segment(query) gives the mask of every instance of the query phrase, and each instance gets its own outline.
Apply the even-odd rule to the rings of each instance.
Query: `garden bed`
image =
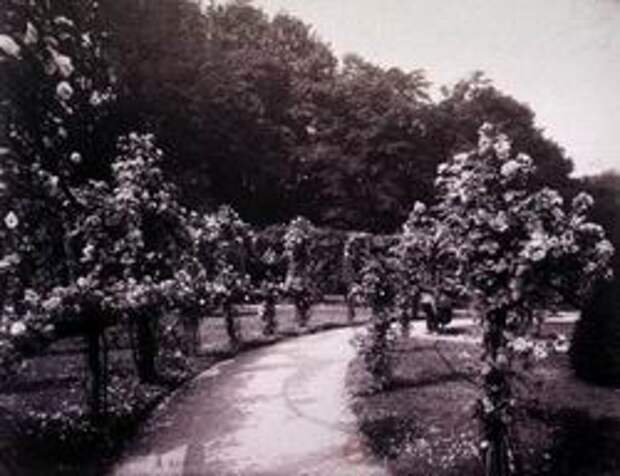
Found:
[[[0,474],[39,475],[71,474],[88,475],[102,474],[103,470],[135,432],[139,425],[157,405],[185,382],[217,362],[234,354],[228,343],[224,322],[222,318],[206,318],[200,329],[202,348],[199,356],[192,358],[185,372],[167,368],[168,378],[156,385],[139,384],[130,352],[122,338],[117,340],[111,339],[113,346],[110,353],[109,417],[104,425],[94,426],[88,417],[85,386],[87,371],[83,352],[84,344],[80,338],[67,339],[55,343],[44,354],[28,361],[20,372],[0,387]],[[278,306],[279,331],[275,336],[266,338],[261,333],[262,323],[257,317],[253,306],[240,308],[239,320],[243,341],[241,351],[273,343],[287,337],[315,332],[348,325],[344,304],[319,305],[314,310],[308,327],[300,330],[294,322],[292,305]],[[362,322],[365,317],[362,312],[358,322]]]
[[[361,360],[357,359],[351,363],[346,383],[353,396],[352,407],[361,429],[374,453],[386,461],[394,475],[481,475],[482,468],[478,455],[478,425],[475,416],[475,406],[478,390],[475,385],[479,364],[479,347],[465,341],[441,342],[412,338],[400,342],[397,348],[396,378],[393,387],[380,393],[369,393],[369,376],[365,373]],[[519,390],[522,403],[516,417],[515,439],[525,474],[539,476],[607,476],[620,474],[620,457],[617,450],[620,446],[620,390],[596,387],[578,380],[572,374],[566,354],[554,354],[534,367],[528,379]],[[569,325],[553,324],[543,329],[543,333],[570,332]]]

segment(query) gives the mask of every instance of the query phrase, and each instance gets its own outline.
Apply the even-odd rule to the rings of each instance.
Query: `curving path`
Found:
[[[231,361],[224,362],[202,374],[185,390],[156,411],[135,442],[111,473],[117,476],[210,476],[257,475],[290,476],[298,475],[361,476],[381,476],[388,473],[383,466],[373,460],[360,441],[355,425],[355,418],[349,409],[344,387],[346,369],[355,352],[350,342],[355,330],[341,329],[298,338],[244,354]]]
[[[224,362],[203,373],[185,389],[156,411],[133,445],[112,471],[113,476],[323,476],[385,476],[388,470],[368,454],[356,430],[355,418],[349,409],[344,386],[347,367],[355,352],[351,340],[356,330],[342,329],[298,338],[246,353],[233,360]],[[478,342],[479,338],[468,335],[427,335],[424,322],[414,322],[411,328],[411,336],[433,340]],[[471,326],[471,319],[457,319],[449,326],[454,329]],[[547,321],[572,322],[577,318],[573,312]]]

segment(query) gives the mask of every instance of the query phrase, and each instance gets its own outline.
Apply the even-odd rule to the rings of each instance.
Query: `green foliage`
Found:
[[[417,316],[423,294],[430,296],[436,304],[448,302],[460,296],[461,290],[457,274],[458,268],[458,261],[449,228],[439,219],[420,202],[416,202],[398,237],[398,242],[391,251],[398,257],[397,305],[399,316],[405,332],[408,330],[409,322]],[[427,317],[430,327],[435,328],[436,309]]]
[[[372,255],[367,257],[366,261],[361,273],[360,293],[371,310],[371,318],[367,328],[367,335],[363,336],[358,343],[358,348],[364,360],[367,371],[373,376],[373,383],[377,390],[385,389],[391,384],[393,377],[393,354],[395,339],[391,326],[397,294],[397,269],[394,260]]]
[[[542,130],[535,126],[535,112],[527,105],[501,91],[481,72],[476,72],[460,81],[451,88],[443,88],[444,98],[430,111],[429,134],[440,140],[434,141],[437,157],[448,157],[477,145],[479,124],[487,122],[495,125],[510,138],[514,149],[536,158],[536,169],[533,173],[528,186],[530,191],[546,186],[556,189],[563,194],[571,192],[575,188],[568,176],[573,170],[573,164],[560,146],[544,136]]]
[[[449,232],[450,242],[460,263],[459,277],[468,293],[486,309],[510,308],[526,320],[532,308],[549,308],[562,299],[572,300],[572,296],[585,296],[593,282],[608,274],[613,247],[605,237],[603,227],[588,221],[588,213],[593,204],[592,198],[584,193],[577,195],[569,206],[564,206],[564,200],[558,192],[546,187],[531,192],[528,188],[536,166],[527,154],[513,152],[509,139],[488,123],[481,128],[478,147],[466,153],[458,154],[450,161],[440,166],[437,182],[441,200],[438,206],[439,215]]]
[[[594,205],[590,212],[593,221],[602,225],[606,232],[615,249],[620,249],[620,175],[616,172],[611,171],[583,179],[580,185],[592,195],[594,199]],[[612,265],[615,275],[620,276],[620,253],[616,253],[613,258]]]
[[[370,242],[371,236],[366,233],[354,233],[348,235],[343,248],[343,276],[345,281],[348,285],[358,283],[361,279],[361,272],[366,261],[370,253]]]
[[[345,296],[347,305],[348,321],[354,321],[356,313],[355,308],[361,298],[361,293],[362,289],[360,283],[362,277],[361,272],[370,250],[369,235],[362,233],[352,233],[348,235],[343,248],[342,267],[342,275],[344,283],[346,287]]]
[[[617,276],[613,281],[598,283],[591,297],[584,308],[574,331],[570,352],[572,366],[580,377],[586,380],[605,385],[620,385],[620,355],[618,348],[620,341],[620,321],[618,314],[620,308],[619,280]]]
[[[198,4],[184,0],[139,2],[132,0],[103,2],[103,10],[111,27],[117,67],[124,84],[119,103],[126,122],[151,125],[167,155],[164,170],[181,188],[184,202],[201,211],[220,204],[230,204],[250,223],[263,226],[292,219],[301,214],[320,226],[391,234],[405,221],[414,200],[431,204],[437,165],[447,156],[476,144],[478,126],[486,120],[498,124],[512,137],[517,149],[536,157],[539,163],[531,184],[535,189],[543,184],[570,192],[574,186],[568,176],[572,166],[564,152],[535,126],[532,109],[498,90],[479,73],[446,90],[443,100],[433,102],[429,97],[429,83],[421,70],[405,71],[398,68],[382,68],[351,54],[339,63],[327,45],[315,36],[308,25],[286,14],[270,17],[248,2],[213,3],[200,12]]]
[[[310,221],[302,217],[298,217],[289,224],[284,239],[284,249],[288,264],[287,276],[284,285],[285,292],[293,301],[295,305],[297,321],[300,326],[306,326],[310,317],[312,303],[316,299],[317,293],[316,284],[311,273],[311,268],[314,258],[316,243],[316,230]]]
[[[261,284],[258,292],[262,299],[259,309],[258,316],[264,324],[263,331],[263,335],[268,336],[275,334],[277,329],[276,312],[276,304],[278,300],[284,293],[282,287],[279,283],[275,283],[271,281],[263,281]]]
[[[2,362],[11,361],[26,348],[31,351],[49,342],[54,333],[53,319],[60,301],[67,300],[67,314],[89,314],[93,323],[103,317],[101,312],[90,312],[101,304],[103,292],[90,292],[91,283],[79,270],[90,266],[75,247],[75,242],[83,238],[83,220],[102,209],[102,179],[111,177],[112,151],[117,144],[113,128],[104,126],[113,115],[115,95],[115,78],[105,59],[105,34],[97,15],[97,3],[92,1],[26,2],[5,0],[0,8],[3,28],[0,40],[1,105],[6,149],[2,149],[3,167],[3,192],[0,203],[6,226],[1,229],[3,262],[2,326]],[[20,349],[15,348],[11,333],[4,332],[14,326],[19,331]],[[15,46],[12,51],[5,46]]]
[[[467,296],[479,309],[483,330],[482,394],[479,401],[479,414],[481,418],[487,471],[494,475],[493,465],[498,464],[513,469],[513,455],[506,451],[501,452],[509,431],[513,403],[512,380],[517,373],[511,363],[523,345],[516,345],[517,337],[529,329],[536,309],[552,309],[559,303],[565,301],[576,303],[574,298],[583,300],[597,281],[608,276],[610,262],[614,249],[600,226],[588,221],[587,214],[594,201],[588,194],[580,193],[567,208],[560,194],[547,187],[532,190],[531,180],[534,174],[534,162],[527,154],[513,152],[509,138],[487,122],[480,128],[478,146],[466,153],[458,154],[451,160],[439,167],[437,182],[440,198],[437,210],[458,263],[456,274]]]
[[[313,125],[313,141],[305,150],[311,159],[308,166],[314,181],[307,184],[312,193],[325,197],[315,212],[322,221],[347,229],[363,229],[377,232],[394,230],[406,214],[405,206],[413,199],[411,192],[419,194],[430,193],[430,180],[425,182],[424,167],[417,163],[424,134],[423,111],[427,104],[427,83],[421,71],[406,73],[396,68],[386,70],[371,64],[356,56],[346,56],[338,75],[334,77],[329,96],[322,100],[323,111]]]
[[[620,328],[617,314],[618,306],[618,285],[620,273],[620,253],[616,252],[612,261],[614,280],[610,283],[601,283],[597,286],[593,295],[588,301],[576,326],[571,347],[571,361],[578,375],[582,378],[608,384],[620,382],[620,363],[617,350],[620,345]],[[620,176],[612,171],[583,180],[583,186],[594,196],[595,204],[590,212],[593,220],[603,225],[616,250],[620,249]]]

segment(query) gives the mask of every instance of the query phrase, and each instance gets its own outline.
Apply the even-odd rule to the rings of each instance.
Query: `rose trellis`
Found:
[[[459,288],[456,277],[457,263],[454,246],[451,246],[449,230],[422,202],[416,202],[398,237],[398,241],[393,250],[394,255],[398,257],[399,264],[397,306],[402,327],[404,332],[408,332],[410,321],[418,315],[422,293],[429,294],[435,303],[440,303],[459,294]],[[432,331],[436,324],[433,320],[429,322]]]
[[[100,27],[97,1],[77,0],[70,2],[26,2],[7,0],[1,13],[4,27],[0,35],[0,66],[8,87],[2,89],[2,115],[7,119],[8,149],[2,149],[3,169],[1,203],[5,224],[1,231],[2,240],[0,273],[3,285],[0,331],[0,362],[5,371],[23,357],[36,353],[47,343],[71,333],[83,336],[87,342],[91,408],[95,416],[105,409],[107,368],[106,326],[123,322],[129,323],[139,375],[144,380],[155,379],[158,318],[178,290],[172,285],[182,252],[188,248],[190,240],[186,223],[186,212],[176,201],[173,187],[165,180],[159,167],[162,156],[152,136],[144,134],[119,134],[114,116],[116,78],[105,57],[105,33]]]
[[[286,293],[293,301],[295,308],[296,321],[300,327],[305,327],[308,323],[310,316],[312,304],[316,293],[316,286],[314,282],[312,270],[313,256],[316,246],[316,230],[310,221],[303,217],[298,217],[291,221],[284,236],[284,249],[288,265],[286,280],[284,286]]]
[[[252,234],[250,228],[231,207],[222,206],[215,213],[204,216],[203,221],[204,238],[207,244],[204,256],[208,279],[208,291],[215,306],[221,309],[224,316],[226,331],[228,335],[231,347],[235,349],[239,347],[242,338],[239,323],[236,317],[237,312],[236,307],[247,300],[251,291],[250,278],[247,272],[247,263],[249,251],[252,245]]]
[[[355,312],[356,303],[361,297],[361,280],[362,276],[361,272],[370,249],[370,244],[371,234],[356,232],[348,235],[345,242],[343,252],[343,268],[342,273],[344,282],[346,286],[346,293],[345,298],[347,309],[347,316],[349,323],[355,319],[356,311]]]
[[[507,137],[497,132],[492,125],[486,124],[480,128],[478,146],[470,152],[459,154],[439,167],[437,182],[440,201],[436,212],[449,236],[449,244],[458,260],[458,278],[466,295],[477,307],[484,331],[483,390],[480,400],[480,413],[483,426],[482,444],[488,474],[497,475],[509,474],[516,468],[508,437],[513,403],[512,363],[519,353],[533,346],[523,344],[523,334],[529,329],[535,309],[553,309],[562,300],[577,303],[596,280],[606,276],[613,250],[601,227],[587,220],[587,212],[593,201],[587,194],[579,194],[568,207],[556,191],[546,188],[535,191],[528,190],[528,180],[534,172],[534,161],[526,154],[515,154]]]
[[[96,215],[102,203],[101,180],[108,173],[117,139],[101,126],[110,116],[115,96],[115,79],[104,55],[105,33],[100,27],[97,14],[97,1],[79,0],[70,5],[64,2],[22,2],[9,0],[3,3],[0,39],[0,65],[4,85],[0,105],[8,140],[7,149],[2,149],[2,196],[0,200],[7,229],[2,230],[2,314],[0,326],[0,362],[5,371],[24,356],[38,351],[56,336],[58,329],[55,323],[60,307],[66,316],[87,315],[81,326],[88,344],[88,362],[91,369],[92,404],[96,414],[100,405],[102,382],[105,378],[100,349],[105,346],[100,329],[109,318],[110,300],[99,290],[93,292],[89,278],[81,271],[89,265],[81,262],[82,255],[74,244],[81,239],[80,223],[84,219]],[[100,159],[106,153],[110,153],[107,159]]]
[[[372,377],[372,384],[375,390],[387,389],[393,380],[393,353],[395,341],[395,336],[391,325],[393,321],[394,311],[398,289],[398,268],[396,259],[371,253],[365,255],[364,265],[361,271],[360,293],[371,312],[370,320],[367,326],[367,333],[359,342],[360,352],[367,370]]]

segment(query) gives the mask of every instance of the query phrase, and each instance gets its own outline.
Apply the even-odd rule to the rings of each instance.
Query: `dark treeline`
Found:
[[[200,8],[197,3],[183,0],[109,0],[103,4],[117,66],[124,88],[120,104],[122,120],[152,129],[167,154],[166,171],[179,186],[187,203],[202,210],[224,203],[232,205],[247,221],[260,226],[285,221],[300,213],[322,226],[390,233],[403,222],[414,200],[430,201],[436,166],[451,154],[475,144],[479,125],[486,120],[495,123],[513,139],[515,149],[534,156],[538,165],[537,180],[570,195],[572,164],[562,149],[535,125],[533,110],[497,89],[479,72],[444,90],[440,100],[430,99],[430,85],[423,72],[378,67],[353,54],[339,61],[326,44],[314,35],[310,27],[295,17],[283,14],[271,18],[245,0]]]

